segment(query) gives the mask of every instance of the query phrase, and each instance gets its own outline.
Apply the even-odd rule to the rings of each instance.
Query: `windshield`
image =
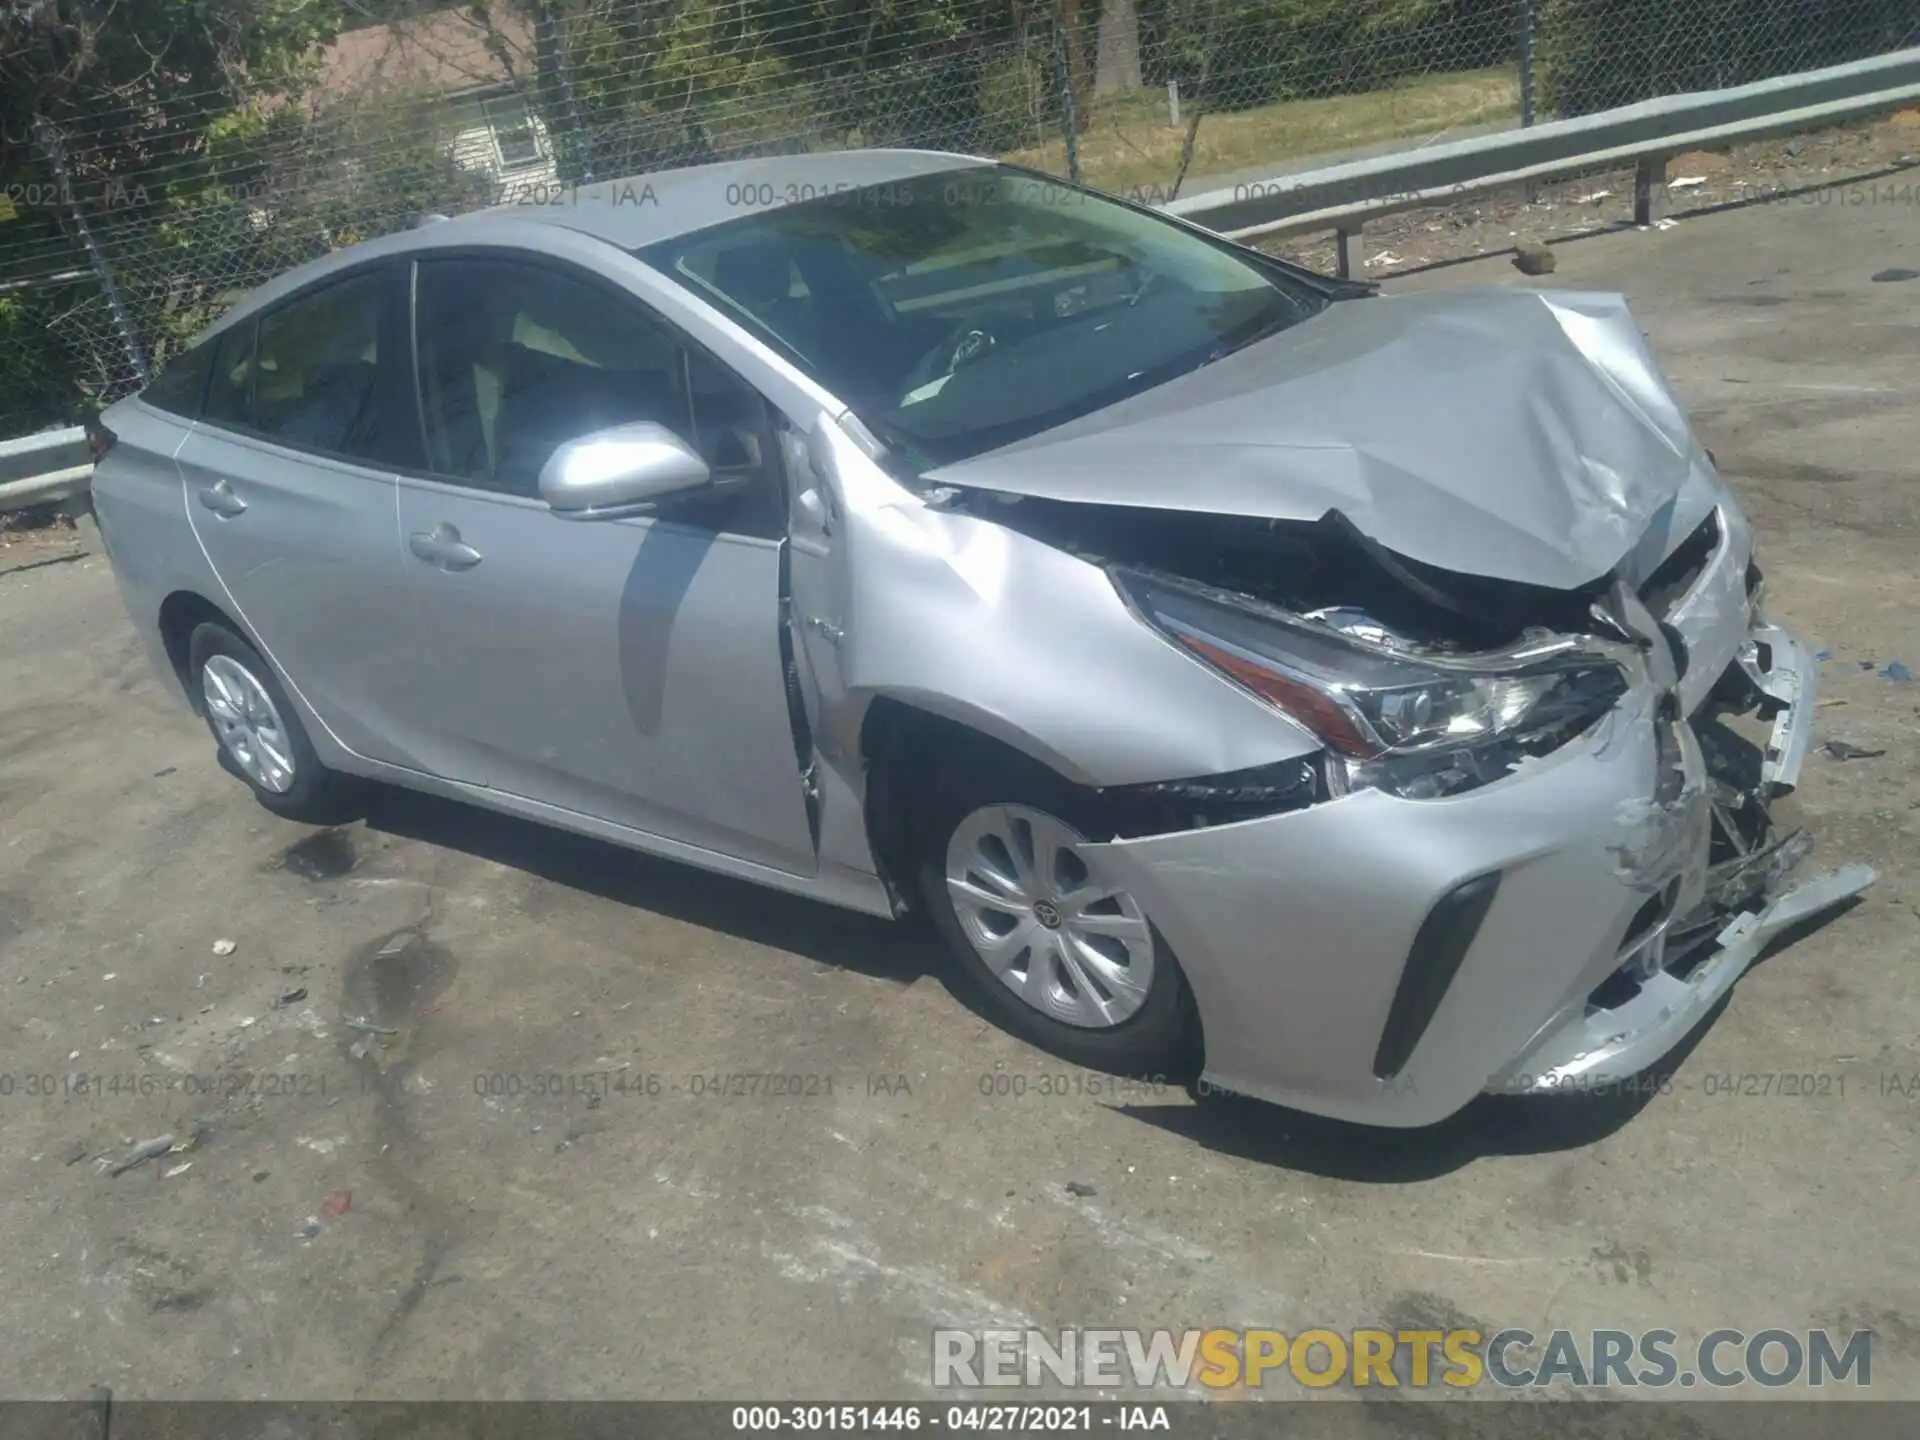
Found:
[[[919,471],[949,464],[1025,438],[1158,384],[1315,314],[1328,299],[1309,285],[1166,220],[1024,171],[981,165],[855,188],[736,220],[644,249],[640,256],[777,344]]]

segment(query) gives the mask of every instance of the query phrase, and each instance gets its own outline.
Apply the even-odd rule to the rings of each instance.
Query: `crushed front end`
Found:
[[[1619,962],[1593,989],[1555,1011],[1517,1059],[1494,1076],[1487,1088],[1506,1093],[1580,1092],[1616,1085],[1652,1067],[1714,1007],[1771,942],[1801,922],[1861,892],[1875,877],[1871,867],[1854,864],[1792,885],[1790,879],[1814,849],[1811,833],[1780,824],[1776,802],[1794,788],[1810,741],[1815,701],[1815,663],[1802,640],[1764,617],[1764,586],[1745,519],[1730,499],[1715,508],[1639,589],[1682,668],[1669,690],[1675,703],[1656,728],[1664,759],[1660,790],[1643,802],[1625,805],[1616,877],[1643,899],[1620,945]]]
[[[1692,502],[1681,539],[1579,591],[1556,591],[1434,571],[1384,551],[1334,516],[1315,526],[1015,502],[994,518],[1103,564],[1139,620],[1323,739],[1318,790],[1259,815],[1201,815],[1165,832],[1120,834],[1100,849],[1165,934],[1191,982],[1206,1034],[1206,1079],[1220,1088],[1367,1123],[1413,1127],[1443,1118],[1482,1092],[1569,1093],[1617,1085],[1652,1067],[1704,1017],[1776,935],[1871,883],[1860,865],[1792,887],[1812,839],[1778,825],[1775,800],[1794,785],[1811,729],[1814,684],[1806,647],[1767,619],[1747,521],[1716,478]]]

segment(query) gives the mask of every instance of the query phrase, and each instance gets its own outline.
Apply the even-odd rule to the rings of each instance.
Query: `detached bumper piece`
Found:
[[[1772,728],[1749,770],[1736,773],[1727,748],[1706,743],[1706,800],[1712,823],[1712,845],[1652,896],[1630,926],[1618,969],[1589,995],[1583,1014],[1548,1029],[1517,1062],[1488,1083],[1488,1091],[1513,1094],[1579,1093],[1625,1083],[1654,1065],[1706,1016],[1773,941],[1793,927],[1857,895],[1877,878],[1872,867],[1856,863],[1781,891],[1783,882],[1814,848],[1810,834],[1774,832],[1768,801],[1793,787],[1808,747],[1814,703],[1812,662],[1804,644],[1788,631],[1758,623],[1716,693],[1736,692],[1732,708],[1754,709]],[[1703,733],[1715,717],[1709,704],[1692,721]]]

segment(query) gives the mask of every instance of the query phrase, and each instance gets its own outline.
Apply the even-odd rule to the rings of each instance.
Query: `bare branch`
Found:
[[[1215,7],[1210,13],[1203,41],[1201,65],[1187,125],[1181,148],[1178,167],[1168,196],[1169,200],[1177,198],[1194,157],[1197,135],[1211,98],[1209,85],[1212,62],[1218,40],[1219,8]]]

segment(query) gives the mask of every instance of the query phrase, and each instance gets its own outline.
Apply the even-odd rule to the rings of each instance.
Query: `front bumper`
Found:
[[[1139,897],[1182,962],[1201,1013],[1208,1084],[1316,1113],[1384,1126],[1421,1126],[1444,1118],[1484,1091],[1547,1093],[1604,1087],[1642,1072],[1679,1044],[1778,933],[1870,884],[1873,871],[1856,865],[1785,894],[1769,893],[1806,846],[1758,847],[1738,875],[1710,863],[1714,806],[1728,798],[1707,769],[1692,722],[1721,674],[1737,667],[1775,710],[1760,783],[1770,792],[1793,785],[1810,736],[1814,696],[1811,656],[1796,637],[1757,618],[1746,578],[1750,556],[1744,523],[1733,511],[1716,560],[1667,616],[1694,663],[1672,691],[1687,720],[1643,694],[1630,699],[1582,740],[1487,787],[1441,800],[1410,801],[1366,790],[1309,809],[1236,824],[1093,846],[1100,863]],[[1476,919],[1450,954],[1434,923],[1467,898]],[[1415,1010],[1414,1034],[1392,1037]]]
[[[1712,1010],[1772,941],[1798,923],[1859,893],[1877,877],[1871,867],[1855,863],[1780,892],[1779,881],[1811,848],[1810,837],[1799,835],[1771,842],[1746,859],[1717,866],[1717,883],[1707,884],[1697,916],[1710,917],[1711,934],[1696,933],[1690,946],[1676,947],[1673,932],[1686,918],[1677,915],[1635,940],[1616,974],[1629,983],[1615,987],[1619,1003],[1598,1003],[1590,996],[1579,1012],[1555,1016],[1515,1062],[1497,1073],[1486,1088],[1500,1093],[1537,1094],[1590,1091],[1617,1085],[1655,1065]],[[1784,629],[1760,622],[1736,659],[1760,693],[1779,706],[1759,770],[1768,790],[1792,788],[1809,744],[1814,703],[1813,662],[1803,642]],[[1687,861],[1693,874],[1704,868],[1703,856]]]

